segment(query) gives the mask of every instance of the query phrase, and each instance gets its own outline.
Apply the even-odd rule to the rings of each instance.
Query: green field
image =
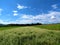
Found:
[[[46,24],[44,25],[37,25],[36,27],[45,29],[54,30],[60,30],[60,24]]]
[[[18,27],[20,26],[16,26],[10,27],[12,26],[8,27],[0,27],[0,45],[60,45],[60,27],[59,29],[60,25],[60,24],[54,24],[52,25],[40,25],[34,26],[30,26],[20,27],[22,26]]]

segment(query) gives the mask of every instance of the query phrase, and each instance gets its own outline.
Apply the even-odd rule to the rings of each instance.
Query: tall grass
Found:
[[[3,31],[5,30],[0,31],[0,45],[60,45],[60,31],[48,30],[38,28],[34,27],[30,27],[32,26],[28,27],[16,27],[18,28],[14,27],[16,28],[12,28],[8,30],[7,30]]]

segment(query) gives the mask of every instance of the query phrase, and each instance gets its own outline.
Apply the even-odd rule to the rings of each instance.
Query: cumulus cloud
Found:
[[[29,18],[31,16],[25,15],[23,15],[22,18]]]
[[[14,21],[5,21],[1,19],[0,20],[0,24],[16,24],[18,22]]]
[[[22,14],[22,17],[20,18],[27,19],[32,19],[33,15],[30,15]]]
[[[8,22],[1,20],[0,19],[0,23],[12,23],[16,24],[16,23],[20,24],[33,23],[44,23],[42,24],[51,23],[60,23],[60,12],[54,11],[49,11],[49,12],[45,14],[41,14],[33,16],[33,15],[22,14],[19,18],[14,21],[10,21]]]
[[[59,23],[60,22],[59,18],[60,20],[60,12],[52,11],[51,11],[47,14],[40,14],[35,16],[31,15],[26,15],[26,14],[21,16],[20,18],[24,19],[23,23],[24,22],[30,22],[25,20],[28,20],[33,21],[29,23],[38,23],[36,22],[45,23]]]
[[[9,24],[10,22],[5,21],[1,19],[0,20],[0,24]]]
[[[17,8],[19,9],[23,9],[28,7],[26,6],[22,6],[24,5],[17,4]]]
[[[23,19],[21,20],[16,20],[16,23],[20,24],[24,24],[31,23],[34,21],[30,19]]]
[[[51,19],[55,19],[55,16],[51,16]]]

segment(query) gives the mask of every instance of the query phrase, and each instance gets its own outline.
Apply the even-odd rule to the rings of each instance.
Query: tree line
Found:
[[[5,24],[0,24],[0,26],[31,26],[38,25],[42,25],[42,23],[33,23],[29,24],[11,24],[3,25]]]

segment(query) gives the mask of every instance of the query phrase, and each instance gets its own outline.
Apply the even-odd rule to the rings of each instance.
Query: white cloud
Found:
[[[0,24],[9,24],[11,23],[0,19]]]
[[[17,16],[18,15],[18,11],[14,10],[13,12],[13,16]]]
[[[25,20],[27,19],[23,19],[21,20],[16,20],[16,23],[20,24],[24,24],[31,23],[34,21],[30,19]]]
[[[51,16],[51,19],[55,19],[55,16]]]
[[[26,22],[28,23],[30,22],[26,20],[28,20],[33,21],[29,23],[38,23],[36,22],[46,23],[59,23],[60,22],[59,18],[60,20],[60,12],[52,11],[48,12],[50,13],[45,14],[41,14],[34,16],[30,15],[26,15],[26,14],[21,16],[20,18],[24,19],[23,20],[23,21],[21,19],[21,22]]]
[[[19,14],[15,13],[12,15],[16,16]]]
[[[33,16],[33,15],[22,14],[16,21],[11,21],[5,22],[7,21],[0,20],[0,23],[9,23],[7,24],[11,23],[15,23],[16,25],[16,23],[20,24],[33,23],[38,23],[36,22],[45,23],[60,23],[60,12],[55,11],[51,11],[46,14],[41,14]],[[15,17],[17,15],[16,13]]]
[[[24,5],[17,4],[17,8],[19,9],[23,9],[28,7],[26,6],[22,6]]]
[[[0,20],[0,23],[3,23],[3,20]]]
[[[14,21],[5,21],[1,19],[0,20],[0,24],[16,24],[18,22]]]
[[[33,16],[31,15],[22,14],[22,17],[20,18],[28,19],[32,19]]]
[[[57,4],[54,4],[53,6],[52,4],[53,9],[59,8],[57,6]]]
[[[16,13],[19,12],[15,10],[12,12]]]
[[[29,16],[25,15],[23,15],[22,18],[29,18]]]
[[[4,10],[0,8],[0,11]]]

